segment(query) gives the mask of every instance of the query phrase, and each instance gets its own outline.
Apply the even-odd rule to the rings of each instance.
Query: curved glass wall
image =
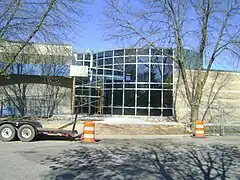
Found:
[[[95,53],[88,59],[84,59],[84,55],[79,55],[77,64],[85,65],[85,63],[89,63],[91,73],[89,81],[93,82],[101,78],[104,86],[103,91],[104,92],[103,109],[103,114],[122,115],[128,115],[161,116],[172,116],[173,100],[173,95],[172,91],[173,85],[173,60],[168,57],[173,55],[173,51],[169,49],[161,49],[159,50],[146,48],[148,49],[120,49]],[[96,112],[96,103],[83,108],[83,113],[91,113]],[[87,101],[94,101],[90,97],[96,95],[96,91],[95,91],[88,88],[86,96],[89,100]],[[168,56],[164,55],[168,54]]]

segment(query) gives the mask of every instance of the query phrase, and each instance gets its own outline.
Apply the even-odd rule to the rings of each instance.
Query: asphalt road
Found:
[[[0,180],[47,180],[54,179],[58,180],[87,179],[149,179],[165,179],[169,180],[176,179],[221,179],[240,180],[240,137],[209,137],[205,139],[195,139],[177,136],[169,138],[137,140],[105,140],[92,144],[86,144],[78,142],[62,141],[37,141],[29,143],[23,143],[18,141],[7,143],[0,142]]]

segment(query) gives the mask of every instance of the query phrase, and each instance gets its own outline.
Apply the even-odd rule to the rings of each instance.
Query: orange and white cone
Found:
[[[204,122],[202,120],[198,120],[196,121],[195,122],[195,133],[194,137],[199,138],[205,138],[204,131]]]
[[[83,140],[81,141],[86,142],[95,142],[95,122],[93,121],[87,121],[85,122],[84,123],[83,136]]]

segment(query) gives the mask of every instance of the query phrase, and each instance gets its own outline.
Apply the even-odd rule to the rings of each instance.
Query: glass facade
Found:
[[[172,116],[173,110],[173,77],[174,68],[172,59],[168,57],[173,55],[173,50],[169,49],[153,49],[147,48],[145,49],[120,49],[101,52],[90,54],[77,54],[75,64],[90,66],[89,67],[89,79],[77,79],[76,84],[76,102],[82,101],[79,104],[86,104],[80,107],[79,113],[96,113],[97,107],[97,102],[94,102],[97,96],[97,89],[93,87],[97,85],[97,80],[102,80],[103,84],[103,114],[120,115],[151,116]],[[87,83],[91,83],[91,86],[86,86]]]

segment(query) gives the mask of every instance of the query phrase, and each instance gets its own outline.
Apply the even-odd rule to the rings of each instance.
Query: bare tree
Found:
[[[8,0],[4,1],[0,1],[0,50],[11,55],[8,59],[0,60],[5,62],[0,69],[0,75],[5,74],[13,62],[15,62],[18,58],[21,53],[30,46],[32,42],[43,42],[58,43],[67,40],[69,32],[74,32],[74,25],[78,25],[77,30],[79,30],[81,26],[79,22],[83,22],[83,8],[87,1],[88,0],[42,0],[38,1],[26,0]]]
[[[181,80],[184,85],[184,93],[190,108],[191,113],[190,118],[191,122],[199,119],[199,110],[202,100],[204,87],[207,81],[210,72],[214,63],[230,61],[224,57],[230,56],[233,50],[233,45],[240,32],[240,22],[238,21],[240,14],[240,1],[236,0],[229,0],[225,1],[215,0],[140,0],[136,1],[126,0],[121,1],[117,0],[106,0],[107,9],[104,12],[106,20],[104,20],[106,29],[111,30],[106,32],[110,35],[106,38],[131,43],[140,46],[149,46],[158,49],[161,47],[166,47],[175,49],[175,54],[172,58],[179,68]],[[194,51],[198,54],[197,60],[195,59],[196,64],[192,67],[187,65],[185,53],[185,49],[190,49]],[[163,55],[170,57],[167,53]]]

